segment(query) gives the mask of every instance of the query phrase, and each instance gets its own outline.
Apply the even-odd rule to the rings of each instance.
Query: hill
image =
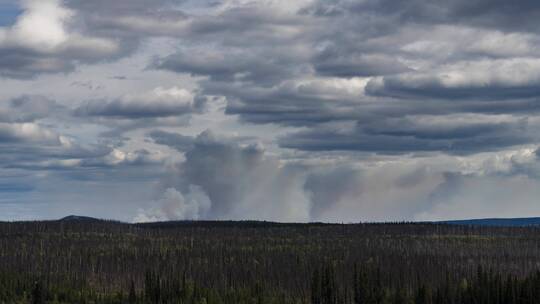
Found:
[[[534,217],[530,218],[492,218],[480,219],[458,220],[442,221],[437,223],[460,225],[471,225],[484,226],[497,227],[495,226],[504,227],[519,227],[536,226],[540,226],[540,217]]]
[[[86,216],[70,215],[59,219],[60,222],[97,222],[102,221],[102,220],[95,218]]]

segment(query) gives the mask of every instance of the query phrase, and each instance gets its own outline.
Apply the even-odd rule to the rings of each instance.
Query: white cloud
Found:
[[[73,70],[76,63],[83,61],[97,61],[113,57],[120,54],[121,46],[117,41],[107,38],[88,35],[76,28],[74,21],[77,17],[77,12],[64,7],[60,0],[26,0],[22,2],[24,10],[13,25],[8,27],[0,27],[0,52],[4,53],[0,59],[0,74],[14,78],[30,78],[41,73],[49,73],[64,72]]]
[[[61,6],[60,0],[26,0],[22,2],[25,11],[22,15],[18,17],[17,22],[10,28],[4,31],[5,38],[2,44],[20,45],[37,50],[43,49],[50,51],[56,48],[67,41],[69,37],[64,24],[69,21],[73,16],[73,12]]]
[[[49,144],[60,144],[60,139],[58,135],[54,132],[50,130],[46,129],[35,123],[0,123],[0,143],[4,142],[29,142]]]
[[[18,18],[15,24],[8,28],[0,28],[0,47],[21,47],[41,53],[54,53],[66,51],[85,52],[98,52],[107,55],[113,54],[120,48],[113,41],[106,39],[94,37],[86,37],[78,33],[71,31],[68,26],[72,19],[76,16],[75,12],[63,7],[60,0],[27,0],[23,1],[24,12]]]

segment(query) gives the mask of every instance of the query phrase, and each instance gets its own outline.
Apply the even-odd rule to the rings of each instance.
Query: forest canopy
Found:
[[[74,219],[63,221],[0,223],[0,303],[282,303],[342,304],[380,303],[533,303],[540,298],[539,248],[540,228],[466,226],[422,223],[366,224],[285,224],[261,222],[174,222],[139,224]]]

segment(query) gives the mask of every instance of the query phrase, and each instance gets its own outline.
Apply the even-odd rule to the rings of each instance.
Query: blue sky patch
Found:
[[[20,7],[16,4],[11,2],[12,1],[6,2],[8,1],[0,1],[0,26],[8,26],[13,24],[21,13],[22,11]]]

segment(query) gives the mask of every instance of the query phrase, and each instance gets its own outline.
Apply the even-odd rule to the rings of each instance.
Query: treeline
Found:
[[[311,304],[338,304],[342,303],[365,304],[371,303],[382,304],[504,304],[531,303],[540,303],[540,271],[521,278],[485,270],[479,265],[476,275],[468,279],[464,278],[458,281],[451,280],[449,275],[443,284],[436,286],[418,279],[419,287],[412,289],[398,286],[390,287],[386,286],[382,283],[380,270],[370,271],[363,269],[355,270],[354,278],[351,285],[340,286],[335,283],[335,276],[332,266],[327,266],[315,272],[312,278],[311,297]]]
[[[470,304],[509,303],[540,303],[540,277],[537,272],[540,268],[540,228],[503,228],[401,223],[340,225],[312,224],[279,224],[260,222],[176,222],[136,225],[97,221],[58,221],[49,222],[0,223],[0,303],[261,303],[349,304],[358,303],[436,303]]]
[[[183,303],[198,304],[255,303],[260,304],[285,303],[338,304],[346,303],[358,304],[492,304],[540,303],[540,271],[523,278],[482,270],[480,266],[476,276],[468,280],[464,278],[459,281],[446,281],[442,286],[432,287],[426,282],[413,290],[398,287],[391,288],[382,284],[380,271],[354,270],[353,280],[346,285],[337,285],[333,266],[325,265],[313,272],[308,299],[293,295],[266,292],[262,285],[255,284],[250,288],[231,288],[220,290],[212,288],[202,288],[186,277],[164,278],[157,273],[149,271],[145,274],[144,288],[138,291],[132,281],[129,289],[106,294],[97,293],[90,288],[83,286],[75,287],[66,282],[60,286],[50,286],[42,279],[28,280],[6,280],[5,275],[0,282],[0,298],[2,303],[101,303],[122,304],[151,303]]]

